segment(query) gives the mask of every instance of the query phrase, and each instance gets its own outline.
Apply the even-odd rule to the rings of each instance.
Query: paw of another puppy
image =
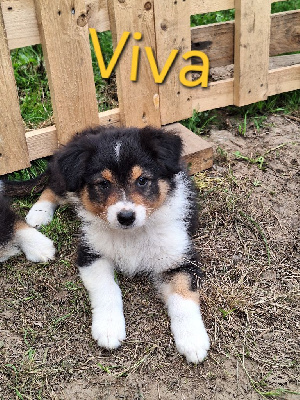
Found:
[[[97,341],[98,345],[107,349],[114,349],[119,347],[126,336],[125,327],[125,321],[123,313],[121,311],[117,310],[111,312],[101,311],[94,312],[92,324],[92,337]]]
[[[26,222],[31,226],[35,228],[39,228],[43,225],[46,225],[52,221],[56,205],[49,201],[37,201],[39,202],[35,203],[29,211],[26,217]]]
[[[55,248],[53,244],[52,240],[45,236],[40,232],[33,228],[29,227],[27,228],[21,229],[16,232],[16,239],[21,249],[24,253],[27,259],[34,262],[46,262],[54,258],[55,254]]]

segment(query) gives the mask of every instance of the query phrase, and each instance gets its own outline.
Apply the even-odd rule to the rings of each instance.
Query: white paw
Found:
[[[125,321],[123,313],[119,310],[115,310],[109,313],[105,311],[101,313],[101,310],[94,312],[92,324],[92,334],[93,338],[97,341],[98,345],[107,349],[114,349],[120,346],[122,342],[126,337],[125,326]]]
[[[31,226],[37,228],[41,227],[41,225],[45,225],[51,222],[53,218],[54,210],[55,212],[56,205],[51,202],[47,201],[37,201],[32,207],[29,211],[26,217],[26,222]]]
[[[205,329],[204,325],[200,326],[195,326],[200,324],[193,323],[194,321],[187,326],[183,326],[183,324],[172,324],[172,333],[173,333],[177,349],[179,353],[185,356],[188,362],[197,363],[203,361],[206,356],[210,346],[209,338]]]
[[[173,294],[169,298],[167,303],[169,314],[171,318],[171,330],[179,353],[185,356],[188,362],[198,363],[204,360],[206,356],[210,346],[209,338],[202,320],[199,305],[189,299],[184,298],[177,294]]]
[[[27,228],[21,229],[16,232],[16,238],[19,245],[28,260],[35,262],[46,262],[54,258],[55,252],[55,248],[52,241],[34,228],[29,227]]]

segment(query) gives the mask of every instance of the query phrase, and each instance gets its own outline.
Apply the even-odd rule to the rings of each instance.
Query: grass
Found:
[[[24,121],[28,128],[34,128],[38,126],[43,122],[50,119],[52,114],[52,108],[47,76],[45,68],[41,45],[35,45],[11,51],[11,56],[20,102],[21,113]]]

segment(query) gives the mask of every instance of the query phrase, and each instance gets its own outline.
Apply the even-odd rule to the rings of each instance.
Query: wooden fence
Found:
[[[202,111],[234,104],[239,106],[263,100],[272,95],[300,88],[300,55],[275,57],[270,64],[270,56],[300,51],[300,10],[271,15],[271,3],[277,0],[87,0],[0,0],[0,175],[29,166],[31,160],[53,154],[58,145],[66,143],[73,134],[87,127],[99,124],[106,125],[143,126],[147,125],[162,126],[190,117],[194,109]],[[21,116],[10,55],[10,49],[42,43],[52,100],[55,126],[26,132]],[[98,113],[89,41],[89,27],[101,32],[111,29],[115,44],[125,31],[143,33],[143,40],[138,43],[131,37],[125,51],[120,59],[116,70],[119,108],[104,112]],[[207,88],[198,87],[190,88],[183,86],[178,79],[179,72],[188,63],[180,56],[193,47],[203,51],[209,56],[211,67],[219,67],[234,63],[234,77],[210,83]],[[193,165],[193,172],[212,165],[212,151],[210,146],[184,128],[180,128],[186,143],[186,155]],[[148,45],[155,51],[160,69],[164,64],[172,49],[179,49],[180,54],[163,84],[159,85],[154,82],[143,48]],[[236,9],[235,21],[190,28],[190,15],[229,9]],[[141,48],[141,55],[138,80],[134,83],[130,79],[132,46],[139,44]]]

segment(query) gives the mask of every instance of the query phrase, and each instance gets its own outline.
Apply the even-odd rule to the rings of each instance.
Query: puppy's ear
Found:
[[[75,192],[81,189],[83,185],[87,161],[93,152],[93,147],[87,136],[76,137],[68,144],[54,155],[50,166],[51,172],[51,182],[54,187],[57,194],[63,194],[66,192]]]
[[[142,147],[152,156],[163,169],[163,173],[168,176],[177,173],[181,170],[181,158],[183,147],[182,140],[179,136],[172,132],[166,131],[162,129],[157,129],[149,127],[146,127],[141,130],[140,134]]]

